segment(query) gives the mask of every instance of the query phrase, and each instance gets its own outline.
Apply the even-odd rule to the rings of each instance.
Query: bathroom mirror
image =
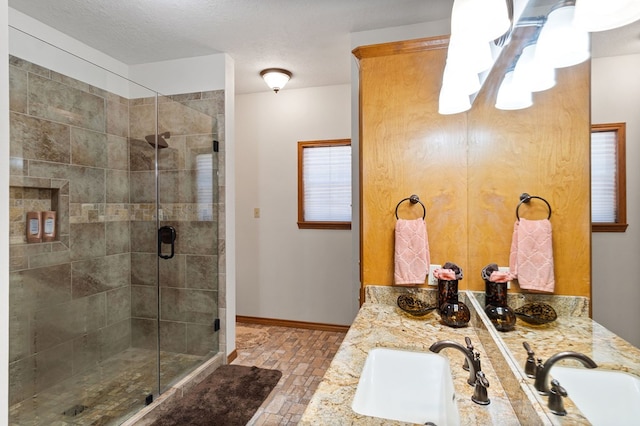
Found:
[[[527,354],[519,337],[526,334],[533,345],[540,345],[545,341],[544,326],[529,326],[518,320],[515,332],[497,332],[484,311],[484,285],[479,271],[490,262],[509,267],[509,252],[520,194],[524,192],[542,197],[549,202],[553,211],[552,217],[555,276],[554,306],[569,324],[573,315],[586,321],[589,315],[591,254],[590,191],[590,137],[588,132],[590,124],[590,61],[555,70],[556,83],[554,87],[532,94],[533,103],[529,108],[517,110],[502,110],[495,107],[498,92],[505,74],[513,69],[524,48],[538,36],[539,30],[534,23],[545,17],[557,1],[532,0],[523,12],[519,23],[515,27],[509,43],[502,51],[468,114],[468,151],[469,267],[471,274],[468,293],[485,329],[480,335],[495,342],[497,353],[504,358],[505,365],[495,370],[510,374],[500,378],[516,399],[537,401],[538,412],[546,413],[551,423],[556,422],[533,388],[533,380],[525,376],[524,365]],[[548,217],[545,203],[532,203],[519,211],[521,217],[536,220]],[[511,300],[517,300],[518,306],[533,297],[513,282],[509,291]],[[494,354],[487,354],[494,363]],[[545,347],[545,351],[558,349]]]

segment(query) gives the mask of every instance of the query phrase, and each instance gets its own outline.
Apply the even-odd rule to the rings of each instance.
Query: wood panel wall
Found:
[[[393,285],[393,247],[396,204],[402,199],[416,193],[427,208],[426,219],[432,264],[454,261],[463,268],[465,275],[459,287],[475,290],[485,289],[479,273],[486,264],[495,262],[507,266],[516,207],[522,192],[544,197],[551,203],[556,281],[556,294],[590,296],[590,202],[589,63],[559,70],[557,87],[535,96],[533,108],[517,111],[502,111],[494,108],[496,88],[485,84],[469,113],[441,116],[437,111],[439,90],[446,57],[447,36],[356,48],[353,52],[360,62],[361,285]],[[544,204],[533,203],[520,209],[522,217],[533,219],[546,215]],[[415,218],[422,214],[421,206],[404,202],[398,212],[402,218]]]

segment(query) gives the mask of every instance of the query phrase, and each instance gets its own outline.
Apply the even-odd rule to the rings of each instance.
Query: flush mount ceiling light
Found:
[[[268,86],[277,93],[281,89],[285,86],[292,76],[291,72],[287,70],[279,68],[269,68],[261,71],[260,74],[265,81]]]
[[[576,2],[575,15],[575,25],[583,30],[591,32],[604,31],[624,26],[640,19],[640,2],[637,0],[580,0]]]

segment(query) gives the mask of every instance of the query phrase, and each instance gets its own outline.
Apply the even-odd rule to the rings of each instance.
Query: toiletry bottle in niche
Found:
[[[42,235],[41,216],[42,216],[40,212],[27,212],[26,217],[26,237],[28,243],[38,243],[42,241]]]
[[[48,242],[55,241],[56,237],[56,211],[43,211],[42,214],[42,242]]]

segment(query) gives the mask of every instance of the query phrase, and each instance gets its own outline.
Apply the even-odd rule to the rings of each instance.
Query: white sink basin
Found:
[[[368,355],[358,385],[351,409],[360,414],[392,420],[422,424],[429,422],[439,425],[460,425],[459,415],[455,399],[454,387],[448,360],[442,356],[434,353],[427,353],[385,348],[373,348]]]
[[[569,397],[583,414],[594,426],[603,425],[638,425],[640,417],[640,378],[630,374],[617,371],[597,369],[589,369],[555,366],[550,370],[550,375],[559,381],[560,385],[567,391]]]

